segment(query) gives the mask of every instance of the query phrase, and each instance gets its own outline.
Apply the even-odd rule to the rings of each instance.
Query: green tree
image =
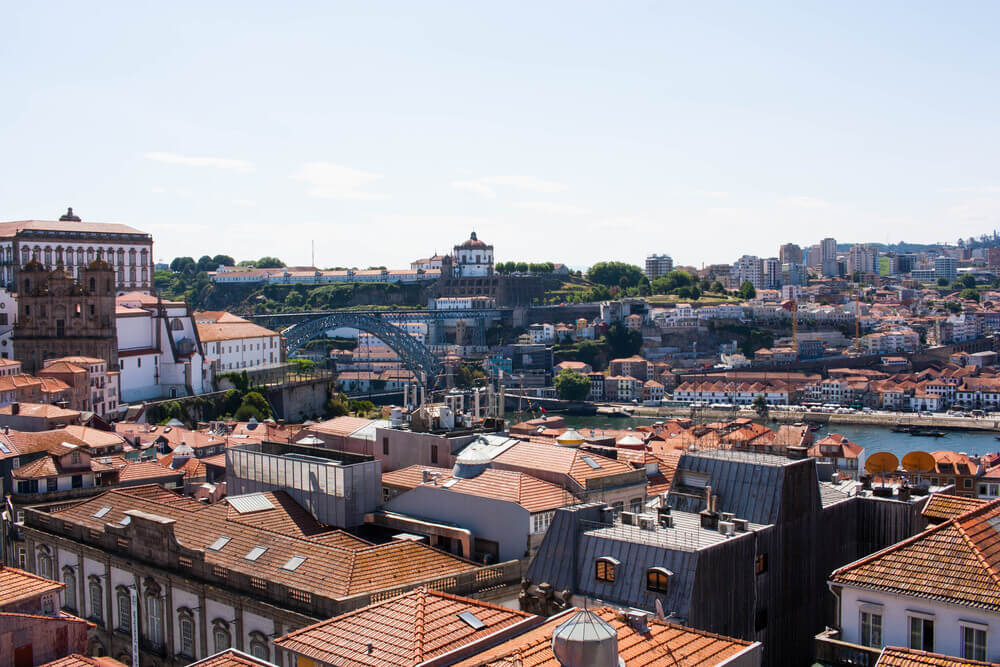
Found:
[[[619,323],[614,323],[608,328],[607,339],[611,353],[614,358],[620,358],[629,357],[637,354],[642,344],[642,338],[640,333],[632,330]]]
[[[348,415],[350,411],[348,401],[344,394],[339,393],[332,396],[327,402],[325,406],[325,417],[332,418]]]
[[[949,302],[944,303],[944,308],[948,311],[956,314],[962,312],[963,308],[961,304],[951,301],[947,301]]]
[[[256,268],[281,268],[285,267],[285,263],[276,257],[265,256],[256,261]]]
[[[198,271],[202,271],[206,272],[217,268],[217,265],[213,264],[213,258],[209,256],[205,255],[198,259],[196,266]]]
[[[652,283],[653,292],[657,294],[667,294],[676,293],[679,288],[693,286],[696,282],[695,277],[684,271],[678,270],[674,270],[669,272],[665,275],[655,279]]]
[[[965,274],[960,278],[958,279],[958,283],[965,288],[972,289],[976,288],[976,282],[975,277],[969,274]]]
[[[759,394],[754,399],[751,405],[760,417],[765,417],[768,413],[768,406],[764,394]]]
[[[639,267],[625,263],[611,261],[613,262],[598,262],[588,269],[586,276],[590,281],[609,287],[619,287],[622,282],[621,278],[625,278],[625,284],[629,287],[637,286],[643,274]]]
[[[712,282],[708,291],[713,293],[720,294],[725,293],[725,288],[720,281],[717,281]]]
[[[230,256],[222,254],[218,254],[212,258],[213,268],[217,268],[219,266],[226,266],[228,267],[235,266],[235,260]]]
[[[978,302],[980,301],[980,296],[978,291],[970,288],[966,288],[960,292],[959,297],[964,300],[972,300]]]
[[[739,289],[739,294],[740,298],[744,300],[748,300],[752,299],[756,297],[756,291],[753,285],[750,281],[744,281],[741,285]]]
[[[305,299],[301,293],[297,291],[290,291],[287,295],[284,301],[285,306],[289,308],[296,308],[300,307],[305,303]]]
[[[942,277],[937,279],[937,285],[940,287],[947,287],[949,283],[948,282],[947,278]]]
[[[170,270],[179,273],[183,273],[188,268],[197,265],[194,259],[190,257],[177,257],[170,263]]]
[[[576,401],[585,400],[592,386],[588,377],[578,372],[571,369],[562,369],[554,380],[554,384],[558,397],[563,400]]]
[[[246,394],[243,398],[240,406],[234,414],[234,419],[238,421],[246,421],[253,417],[260,421],[271,417],[271,411],[270,406],[264,396],[258,392],[253,391]]]

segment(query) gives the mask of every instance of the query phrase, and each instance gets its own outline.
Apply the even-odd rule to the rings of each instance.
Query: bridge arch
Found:
[[[283,330],[282,334],[286,340],[286,354],[291,357],[302,345],[328,330],[344,327],[357,329],[373,334],[381,340],[399,356],[404,366],[416,376],[419,383],[434,387],[443,372],[441,363],[428,347],[399,327],[375,314],[341,311],[325,314],[293,325]]]

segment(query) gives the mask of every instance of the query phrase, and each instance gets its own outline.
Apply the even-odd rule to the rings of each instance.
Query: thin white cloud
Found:
[[[590,214],[590,210],[580,206],[550,202],[538,201],[522,201],[511,204],[516,208],[547,214],[575,216]]]
[[[793,196],[785,196],[778,199],[779,204],[786,206],[800,208],[827,208],[833,205],[829,202],[818,198],[807,196],[795,195]]]
[[[528,176],[518,176],[498,176],[456,181],[451,184],[453,188],[472,192],[486,198],[496,198],[496,187],[507,187],[532,192],[549,194],[564,191],[566,186],[560,183]]]
[[[232,201],[233,205],[248,207],[255,207],[257,204],[256,200],[248,199],[236,199]]]
[[[310,186],[308,191],[310,195],[321,198],[353,200],[363,200],[382,199],[383,195],[363,191],[362,188],[381,179],[382,175],[364,171],[328,162],[312,162],[304,165],[291,178],[306,183]]]
[[[166,188],[164,188],[160,186],[154,186],[151,188],[151,192],[159,194],[165,193],[167,192]]]
[[[975,194],[995,194],[1000,193],[1000,185],[986,185],[984,186],[969,186],[942,188],[940,191],[944,193]]]
[[[226,158],[199,156],[191,156],[165,152],[148,152],[144,154],[145,159],[174,165],[200,167],[208,167],[243,172],[252,171],[254,167],[253,163],[245,160]]]

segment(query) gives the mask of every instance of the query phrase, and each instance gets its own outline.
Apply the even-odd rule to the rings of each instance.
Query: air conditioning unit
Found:
[[[735,513],[725,512],[720,513],[720,520],[723,521],[729,521],[729,522],[733,521],[735,517]]]
[[[734,523],[730,521],[720,521],[718,524],[718,529],[719,533],[728,536],[733,536],[736,532]]]
[[[733,523],[737,532],[747,532],[749,529],[749,521],[746,519],[733,519]]]
[[[632,512],[622,512],[620,516],[622,525],[628,525],[633,526],[637,524],[637,515]]]
[[[655,530],[656,522],[656,516],[649,514],[642,514],[637,517],[639,527],[643,530],[651,531]]]
[[[659,518],[659,523],[660,527],[665,529],[674,527],[673,517],[670,515],[661,515]]]

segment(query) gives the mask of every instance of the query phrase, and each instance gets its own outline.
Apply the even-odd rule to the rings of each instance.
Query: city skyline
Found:
[[[730,262],[742,255],[775,256],[780,243],[810,244],[830,235],[842,242],[948,242],[993,230],[1000,210],[1000,171],[989,158],[1000,138],[992,122],[996,47],[986,28],[997,7],[909,5],[904,16],[887,7],[792,5],[718,8],[642,5],[620,8],[610,17],[596,5],[523,6],[517,11],[423,3],[417,6],[311,5],[292,14],[257,6],[218,5],[199,8],[200,24],[190,24],[188,7],[65,7],[57,13],[25,5],[10,12],[11,32],[0,53],[19,65],[0,74],[10,100],[0,137],[12,157],[0,171],[6,219],[54,219],[70,205],[86,220],[120,222],[150,230],[157,238],[155,258],[222,253],[241,259],[275,254],[290,264],[308,264],[314,239],[318,265],[403,265],[462,240],[474,229],[497,248],[497,260],[558,261],[577,267],[607,259],[641,264],[648,253],[667,253],[683,266]]]

